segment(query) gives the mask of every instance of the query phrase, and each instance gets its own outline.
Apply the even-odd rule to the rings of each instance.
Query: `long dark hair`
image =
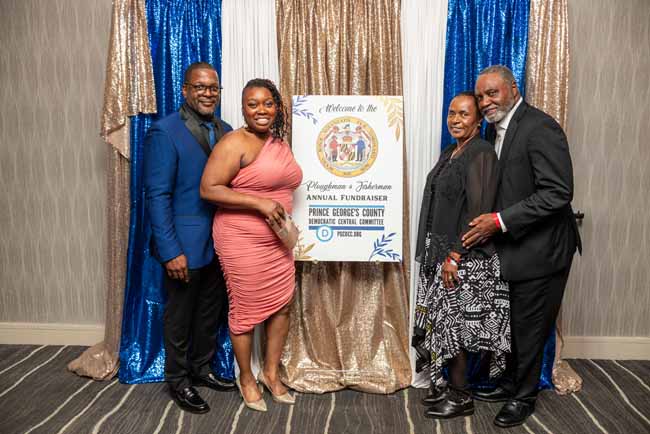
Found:
[[[247,82],[242,91],[242,102],[243,100],[245,91],[250,88],[265,88],[270,91],[277,108],[275,119],[270,129],[273,137],[283,139],[287,131],[287,111],[280,94],[275,84],[271,80],[256,78]]]

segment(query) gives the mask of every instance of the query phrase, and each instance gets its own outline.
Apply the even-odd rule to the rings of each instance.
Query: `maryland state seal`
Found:
[[[348,116],[334,119],[325,125],[318,137],[316,145],[319,159],[324,168],[334,175],[342,177],[353,177],[363,174],[374,164],[378,153],[378,142],[376,134],[368,124],[359,118]]]

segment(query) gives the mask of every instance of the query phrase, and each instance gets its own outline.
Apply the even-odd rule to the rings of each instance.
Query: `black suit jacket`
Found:
[[[550,116],[522,101],[510,121],[502,147],[499,163],[496,209],[500,214],[508,231],[496,237],[495,241],[500,256],[503,279],[515,281],[535,279],[554,273],[569,265],[576,250],[582,248],[575,218],[570,203],[573,197],[573,170],[566,136],[559,124]],[[488,129],[488,139],[494,144],[495,129],[492,124]]]

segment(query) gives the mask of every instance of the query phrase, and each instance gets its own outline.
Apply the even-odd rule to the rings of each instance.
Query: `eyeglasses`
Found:
[[[202,84],[194,84],[186,82],[185,84],[192,87],[197,93],[204,93],[209,89],[213,94],[220,93],[220,92],[223,88],[223,87],[215,85],[211,86],[207,86]]]

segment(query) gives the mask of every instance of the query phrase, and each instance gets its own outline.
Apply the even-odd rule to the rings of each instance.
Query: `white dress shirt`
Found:
[[[523,98],[519,97],[518,101],[514,105],[511,110],[507,113],[505,117],[495,124],[497,135],[495,142],[495,150],[499,159],[501,152],[503,143],[506,133],[509,124],[514,114],[523,101]]]
[[[517,109],[521,104],[524,99],[520,96],[518,100],[512,108],[506,115],[503,119],[496,123],[495,124],[496,131],[497,135],[495,141],[495,151],[499,159],[501,154],[504,139],[507,131],[508,126],[513,116]],[[501,216],[501,213],[497,213],[502,232],[507,232],[507,228]]]

